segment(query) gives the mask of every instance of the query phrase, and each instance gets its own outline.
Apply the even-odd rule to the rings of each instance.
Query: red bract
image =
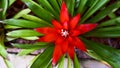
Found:
[[[87,51],[85,46],[84,44],[77,36],[85,33],[90,31],[96,27],[96,24],[82,24],[78,25],[78,23],[80,19],[80,14],[78,14],[74,17],[73,18],[69,18],[68,11],[66,7],[66,5],[63,1],[61,8],[60,15],[60,22],[56,21],[57,20],[52,20],[53,27],[48,27],[36,28],[36,31],[42,33],[46,35],[38,39],[40,40],[37,41],[48,42],[54,42],[55,44],[54,52],[53,55],[52,60],[52,64],[55,65],[59,59],[63,54],[68,53],[71,58],[73,59],[74,57],[74,49],[75,47],[85,52]]]

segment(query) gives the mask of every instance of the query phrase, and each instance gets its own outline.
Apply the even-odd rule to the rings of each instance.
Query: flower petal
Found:
[[[78,14],[70,20],[70,24],[69,28],[72,29],[74,29],[78,23],[80,19],[80,14]]]
[[[79,49],[85,52],[87,52],[86,48],[84,44],[79,38],[75,37],[74,39],[75,43],[75,46]]]
[[[66,41],[65,39],[63,43],[61,43],[61,46],[63,54],[65,54],[67,52],[68,48],[68,39],[66,39]]]
[[[38,41],[45,42],[51,42],[55,41],[58,37],[58,35],[54,33],[50,33],[38,39]]]
[[[71,36],[78,36],[80,34],[80,30],[71,30],[70,33]]]
[[[52,59],[52,65],[55,66],[55,65],[63,54],[62,53],[61,46],[59,45],[55,45],[55,46]]]
[[[68,53],[72,60],[73,58],[74,60],[74,46],[73,45],[69,45],[68,52]]]
[[[77,29],[80,30],[81,34],[83,34],[92,30],[98,25],[96,24],[82,24],[78,26]]]
[[[57,21],[56,20],[52,20],[52,25],[53,23],[54,28],[58,29],[62,29],[62,25]]]
[[[69,21],[69,17],[67,8],[65,2],[63,0],[60,13],[60,22],[63,23],[67,21],[68,22]]]
[[[52,28],[48,27],[43,27],[41,28],[36,28],[35,30],[38,32],[45,34],[54,33],[56,31]]]

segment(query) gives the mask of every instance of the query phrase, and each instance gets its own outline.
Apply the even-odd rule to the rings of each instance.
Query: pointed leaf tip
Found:
[[[84,43],[78,38],[76,37],[75,39],[76,43],[75,41],[75,46],[80,50],[84,52],[87,52],[87,50]]]
[[[52,59],[52,65],[55,66],[58,61],[63,54],[62,53],[61,46],[59,45],[55,45],[55,46]]]
[[[73,29],[75,28],[78,23],[80,19],[80,14],[77,14],[76,16],[71,19],[70,24],[70,28]]]
[[[52,62],[52,67],[55,67],[56,63],[54,62]]]
[[[78,26],[78,30],[82,31],[81,32],[81,34],[83,34],[92,30],[96,28],[98,24],[82,24]]]
[[[69,46],[68,51],[68,53],[71,59],[74,59],[74,55],[75,51],[74,50],[74,46]]]
[[[62,27],[62,26],[58,21],[54,20],[52,20],[52,25],[53,23],[54,28],[59,29],[63,28]]]
[[[60,13],[60,19],[61,23],[64,23],[66,20],[68,23],[69,19],[69,16],[67,8],[65,2],[63,0]]]

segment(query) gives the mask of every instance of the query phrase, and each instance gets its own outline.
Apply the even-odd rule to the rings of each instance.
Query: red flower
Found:
[[[90,31],[96,27],[96,24],[83,24],[77,25],[80,19],[80,14],[77,14],[75,17],[71,18],[69,17],[67,7],[66,9],[66,5],[63,1],[61,8],[60,15],[60,22],[56,21],[57,20],[52,20],[53,27],[48,27],[36,28],[36,31],[42,33],[46,35],[38,39],[40,40],[37,41],[48,42],[54,42],[55,44],[54,52],[53,55],[52,60],[52,64],[55,65],[59,59],[63,54],[68,53],[73,60],[74,56],[74,49],[75,47],[85,52],[87,51],[85,46],[84,44],[77,36],[85,33]]]

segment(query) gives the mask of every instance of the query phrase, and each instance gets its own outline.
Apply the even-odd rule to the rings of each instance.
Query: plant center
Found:
[[[67,37],[69,34],[68,30],[62,29],[61,30],[61,34],[63,37]]]

